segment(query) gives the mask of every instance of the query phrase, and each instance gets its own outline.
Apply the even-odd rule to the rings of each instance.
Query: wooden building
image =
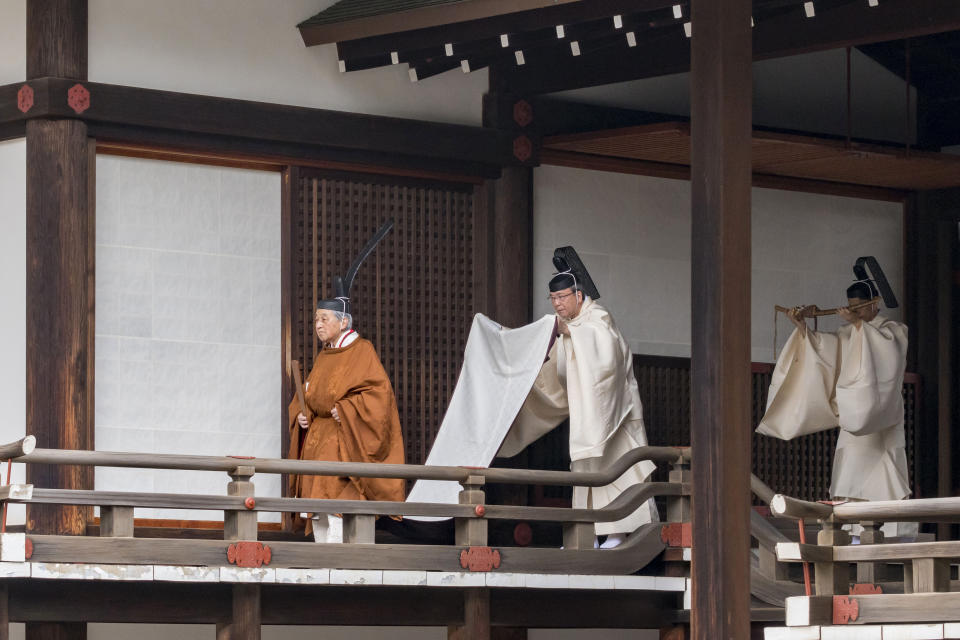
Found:
[[[778,491],[808,500],[824,499],[835,433],[784,444],[750,435],[762,411],[776,337],[769,320],[773,304],[834,303],[849,280],[849,264],[861,254],[877,254],[892,277],[911,333],[907,384],[909,449],[915,498],[956,495],[958,225],[960,221],[960,6],[953,0],[514,0],[256,3],[110,3],[103,0],[21,0],[0,8],[5,63],[0,68],[0,180],[4,311],[0,312],[5,443],[32,433],[43,448],[281,457],[294,359],[309,367],[317,347],[310,320],[315,300],[328,293],[331,277],[386,217],[398,227],[357,280],[358,326],[377,346],[396,388],[410,464],[425,460],[456,380],[471,316],[480,311],[512,327],[547,311],[542,297],[552,247],[573,243],[585,257],[634,349],[652,445],[693,445],[692,633],[696,638],[749,637],[749,468]],[[204,590],[157,589],[118,612],[92,602],[122,592],[105,586],[63,591],[92,608],[89,616],[66,609],[47,615],[11,599],[10,620],[27,622],[27,638],[85,637],[86,621],[173,621],[184,606],[196,622],[211,622],[193,602]],[[660,602],[604,591],[591,595],[529,592],[469,601],[504,608],[500,626],[530,626],[517,611],[536,609],[562,626],[636,627]],[[25,481],[46,488],[222,493],[222,476],[30,465]],[[389,589],[390,612],[377,611],[376,594],[344,595],[303,624],[446,624],[467,605],[453,596],[438,597],[436,619],[421,611],[423,595],[397,586]],[[10,511],[30,535],[82,534],[100,524],[91,508],[31,505],[26,513]],[[220,515],[145,509],[137,526],[186,538]],[[515,466],[564,467],[562,432],[533,447]],[[523,497],[536,505],[563,503],[563,490],[538,489]],[[263,622],[278,623],[283,599],[268,595]],[[259,487],[258,495],[280,495],[277,477]],[[217,593],[219,608],[230,609],[230,593]],[[260,527],[281,536],[279,518]]]

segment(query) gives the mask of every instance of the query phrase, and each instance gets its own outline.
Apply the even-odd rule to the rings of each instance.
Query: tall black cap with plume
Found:
[[[351,313],[350,292],[359,268],[365,259],[373,252],[377,245],[390,231],[395,224],[392,219],[384,223],[370,239],[351,264],[344,277],[334,275],[333,284],[335,296],[333,298],[320,300],[317,304],[317,309],[324,309],[346,313]]]
[[[571,288],[576,284],[580,285],[584,293],[596,301],[600,295],[589,273],[573,247],[568,246],[555,249],[553,263],[557,271],[549,283],[549,290],[553,292]]]
[[[898,308],[898,301],[887,280],[884,273],[875,257],[871,256],[858,258],[853,268],[856,280],[847,290],[847,297],[868,300],[880,296],[887,308]]]

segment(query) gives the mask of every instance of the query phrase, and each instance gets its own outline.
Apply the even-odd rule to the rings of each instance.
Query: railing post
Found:
[[[257,512],[246,508],[242,510],[230,510],[224,512],[224,540],[239,540],[256,541],[258,536]],[[242,465],[237,467],[230,472],[231,482],[228,483],[227,492],[228,496],[238,496],[254,500],[254,483],[249,480],[255,474],[255,467]]]
[[[830,562],[814,562],[816,595],[848,595],[850,588],[850,572],[848,563]],[[850,541],[850,534],[841,528],[842,525],[831,517],[821,521],[821,529],[817,538],[818,545],[830,547],[848,545]]]
[[[856,582],[860,584],[876,584],[885,579],[885,563],[881,562],[857,562],[856,567],[857,578]],[[865,521],[861,523],[862,529],[860,536],[860,545],[870,545],[883,543],[884,535],[880,528],[882,523],[871,521]]]
[[[455,544],[459,546],[487,546],[488,521],[481,517],[468,517],[466,518],[455,518]],[[462,489],[459,495],[459,504],[471,504],[481,508],[485,501],[485,493],[483,489],[486,479],[481,475],[470,475],[461,482]]]
[[[100,506],[100,537],[134,537],[134,508],[131,506]]]
[[[918,558],[904,564],[911,564],[912,571],[910,571],[912,586],[911,593],[950,592],[950,558]]]
[[[343,539],[344,543],[375,544],[375,516],[366,514],[343,514]]]

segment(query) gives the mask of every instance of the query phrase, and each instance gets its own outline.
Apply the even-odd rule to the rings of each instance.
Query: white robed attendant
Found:
[[[512,456],[569,417],[570,426],[569,449],[572,471],[603,471],[627,452],[647,444],[640,396],[633,370],[632,353],[608,310],[583,292],[572,275],[561,273],[550,282],[550,298],[555,310],[558,334],[528,396],[501,447],[498,456]],[[633,466],[611,484],[600,487],[574,487],[573,503],[574,508],[603,508],[631,486],[643,482],[656,468],[651,461],[643,461]],[[596,534],[608,536],[602,547],[609,548],[619,545],[628,534],[642,525],[659,520],[652,498],[622,520],[595,524]]]
[[[810,330],[806,325],[801,308],[791,310],[787,315],[796,326],[778,359],[772,377],[765,414],[757,430],[760,434],[787,439],[840,426],[834,461],[830,491],[831,497],[870,500],[900,500],[910,495],[905,445],[902,388],[908,339],[906,325],[879,314],[876,290],[871,282],[857,282],[846,291],[850,307],[841,308],[838,313],[848,322],[835,333]],[[871,300],[875,303],[855,309],[849,309]],[[911,530],[901,526],[901,534]]]

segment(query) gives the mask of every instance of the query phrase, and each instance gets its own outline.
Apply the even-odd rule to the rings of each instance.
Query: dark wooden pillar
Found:
[[[545,292],[546,282],[540,287],[532,282],[533,230],[533,168],[538,162],[537,148],[539,137],[536,133],[537,116],[532,102],[496,86],[496,73],[491,78],[491,91],[483,97],[483,123],[485,127],[498,128],[511,143],[512,154],[499,179],[487,182],[482,188],[486,191],[481,199],[487,210],[487,233],[489,262],[486,272],[490,280],[487,290],[487,313],[504,326],[515,327],[529,323],[532,318],[532,293]]]
[[[92,397],[93,339],[93,157],[85,123],[79,120],[29,120],[26,126],[26,222],[27,230],[26,311],[26,402],[27,432],[36,435],[39,447],[93,449]],[[85,81],[87,70],[87,0],[32,0],[27,3],[27,79],[55,76]],[[27,511],[27,532],[48,534],[83,534],[92,512],[91,508],[32,506]],[[27,470],[27,481],[39,487],[93,489],[93,469],[30,465]],[[82,623],[28,623],[25,636],[31,640],[86,638],[86,626]]]
[[[692,637],[699,640],[743,639],[750,636],[749,585],[749,477],[751,449],[750,375],[751,159],[750,154],[752,86],[751,4],[749,0],[694,0],[692,4],[691,112],[692,268],[692,371],[691,430],[693,485]]]
[[[490,605],[490,596],[489,589],[483,588],[469,588],[464,591],[464,626],[448,626],[448,640],[491,640]]]
[[[233,588],[232,601],[232,620],[228,622],[217,624],[216,640],[261,640],[261,588],[259,584],[235,584]]]

